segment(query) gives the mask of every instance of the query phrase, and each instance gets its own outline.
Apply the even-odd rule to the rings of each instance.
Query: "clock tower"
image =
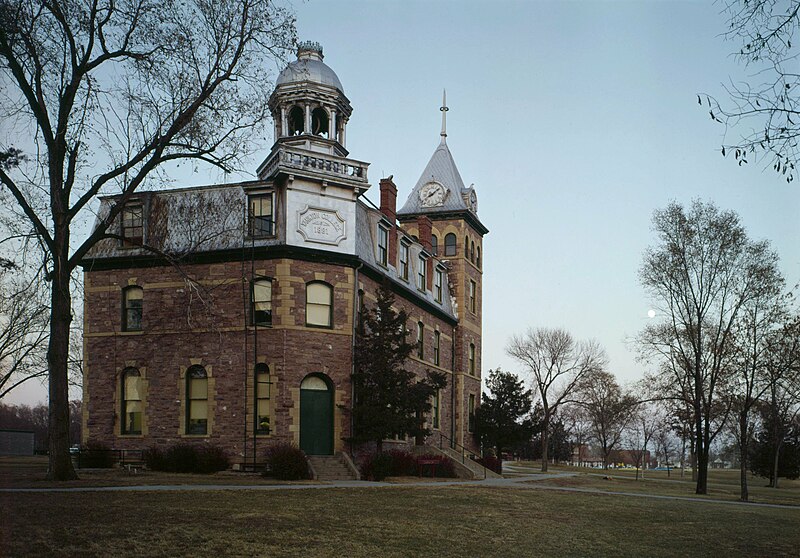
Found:
[[[446,142],[446,114],[449,109],[443,94],[441,140],[404,205],[397,213],[397,218],[409,233],[418,235],[418,217],[424,216],[430,219],[432,226],[432,247],[434,254],[448,266],[451,292],[459,321],[454,337],[454,405],[459,439],[455,440],[458,444],[477,451],[477,442],[469,433],[474,432],[474,413],[479,403],[481,392],[483,240],[488,231],[478,217],[477,194],[473,185],[465,186]]]

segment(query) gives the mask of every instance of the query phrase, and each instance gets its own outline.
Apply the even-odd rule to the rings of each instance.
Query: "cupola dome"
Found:
[[[281,72],[276,81],[276,86],[304,82],[310,82],[334,87],[344,94],[343,87],[336,73],[322,61],[324,52],[318,42],[305,41],[298,44],[297,60],[292,62]]]

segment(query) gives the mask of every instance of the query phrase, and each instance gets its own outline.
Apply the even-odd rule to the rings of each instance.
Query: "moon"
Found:
[[[648,318],[654,318],[656,315],[656,311],[652,309],[649,309],[647,313]]]

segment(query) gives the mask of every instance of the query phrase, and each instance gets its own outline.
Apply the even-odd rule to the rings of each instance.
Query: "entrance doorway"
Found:
[[[300,447],[308,455],[333,455],[333,391],[329,378],[314,374],[306,377],[302,382],[300,388]]]

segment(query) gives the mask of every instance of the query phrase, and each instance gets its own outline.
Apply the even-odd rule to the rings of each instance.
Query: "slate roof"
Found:
[[[473,187],[466,188],[458,170],[452,155],[443,137],[402,208],[397,213],[398,215],[428,213],[436,213],[458,211],[468,211],[469,207],[466,201]],[[442,205],[431,207],[425,207],[420,203],[419,190],[430,181],[437,181],[447,188],[448,192]]]
[[[306,81],[327,85],[336,88],[341,92],[344,93],[343,87],[336,73],[328,66],[320,60],[303,58],[292,62],[281,72],[276,81],[276,87],[281,85]]]

